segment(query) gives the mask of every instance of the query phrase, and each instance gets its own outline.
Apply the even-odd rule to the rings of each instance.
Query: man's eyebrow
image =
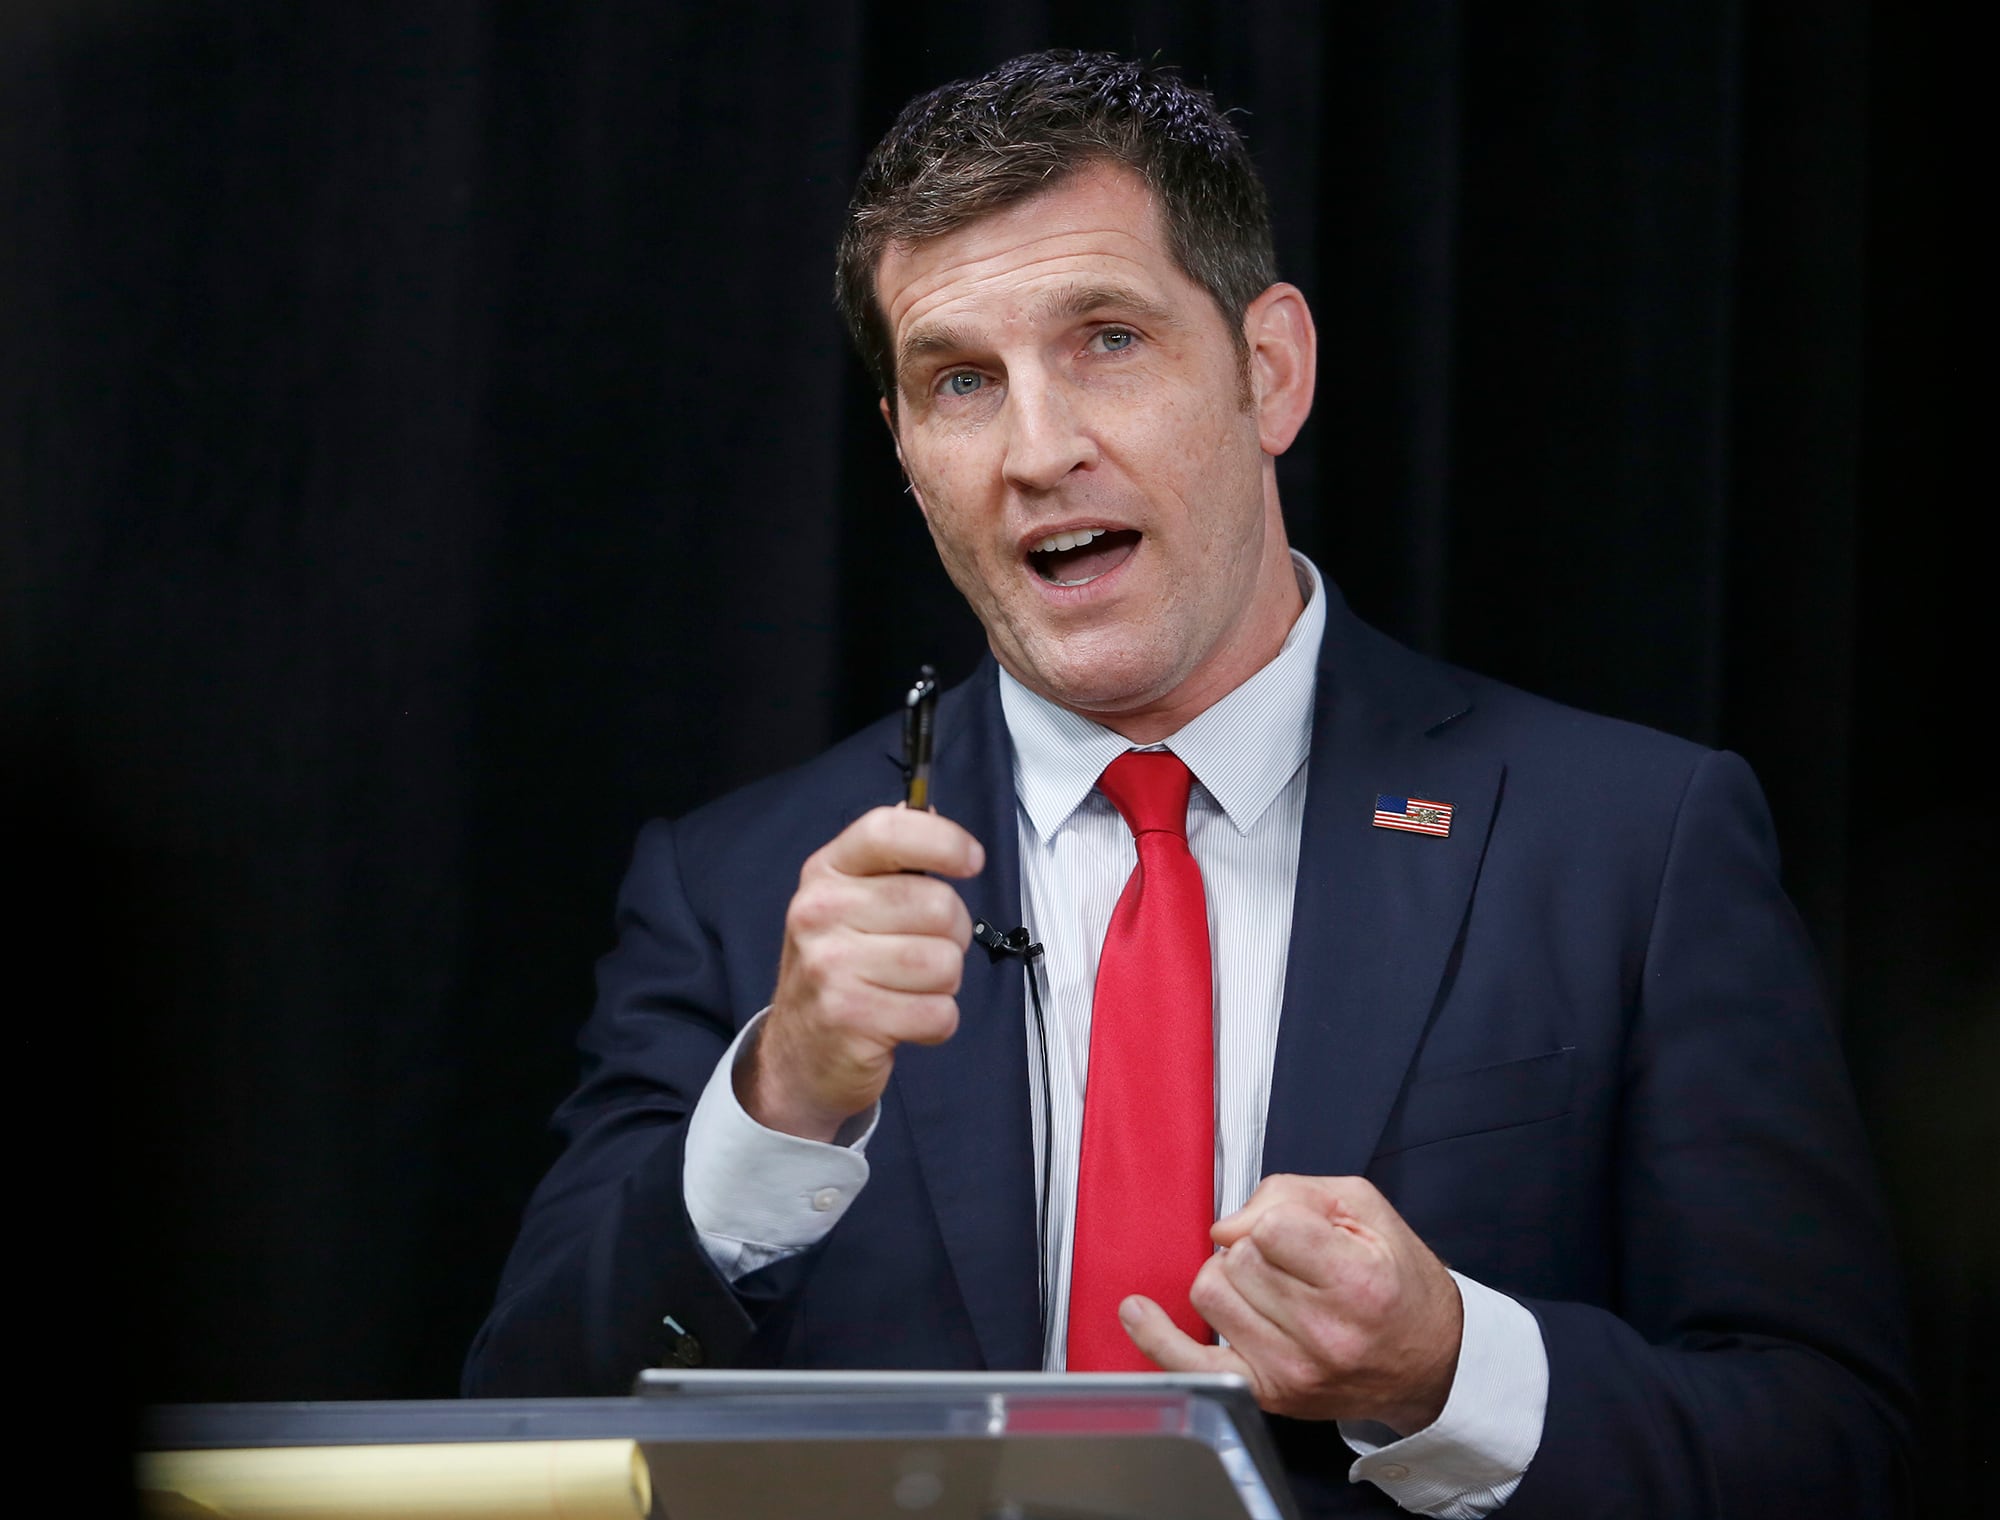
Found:
[[[961,351],[971,347],[971,339],[962,329],[947,322],[919,328],[906,336],[897,349],[896,372],[899,376],[915,365],[917,361],[942,353]]]
[[[1136,320],[1159,326],[1179,326],[1179,320],[1168,308],[1128,287],[1109,284],[1075,286],[1053,292],[1038,305],[1038,315],[1044,319],[1076,318],[1107,310],[1128,315]]]

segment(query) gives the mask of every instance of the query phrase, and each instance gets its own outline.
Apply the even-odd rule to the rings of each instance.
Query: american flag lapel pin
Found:
[[[1373,819],[1374,827],[1408,831],[1443,837],[1449,836],[1454,805],[1445,802],[1395,795],[1377,794]]]

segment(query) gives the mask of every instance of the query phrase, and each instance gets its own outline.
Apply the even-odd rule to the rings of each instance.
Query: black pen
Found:
[[[903,767],[906,784],[906,803],[911,809],[922,810],[930,806],[929,785],[933,743],[933,729],[937,690],[934,667],[926,664],[920,667],[919,677],[906,694],[903,729]]]

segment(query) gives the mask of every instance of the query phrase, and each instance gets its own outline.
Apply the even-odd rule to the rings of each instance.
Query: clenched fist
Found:
[[[1245,1207],[1215,1224],[1211,1237],[1224,1249],[1204,1263],[1191,1289],[1192,1305],[1229,1344],[1203,1346],[1183,1334],[1151,1299],[1133,1296],[1120,1305],[1121,1319],[1138,1348],[1168,1371],[1230,1371],[1245,1376],[1266,1411],[1302,1418],[1375,1420],[1406,1436],[1436,1421],[1455,1377],[1463,1323],[1459,1291],[1448,1270],[1367,1179],[1275,1175],[1263,1179]]]
[[[939,1044],[955,1032],[958,1014],[955,1000],[971,935],[971,918],[955,889],[923,872],[966,879],[984,868],[983,846],[962,827],[936,814],[899,807],[879,807],[858,819],[806,861],[788,911],[776,992],[751,1058],[734,1075],[737,1097],[751,1117],[770,1128],[811,1139],[831,1140],[845,1121],[873,1105],[886,1085],[899,1043]]]

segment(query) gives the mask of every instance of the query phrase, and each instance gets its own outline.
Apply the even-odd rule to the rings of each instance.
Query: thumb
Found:
[[[1231,1372],[1248,1377],[1248,1365],[1229,1347],[1195,1341],[1182,1330],[1155,1301],[1141,1295],[1131,1295],[1119,1304],[1119,1321],[1137,1349],[1163,1370],[1171,1372]]]

